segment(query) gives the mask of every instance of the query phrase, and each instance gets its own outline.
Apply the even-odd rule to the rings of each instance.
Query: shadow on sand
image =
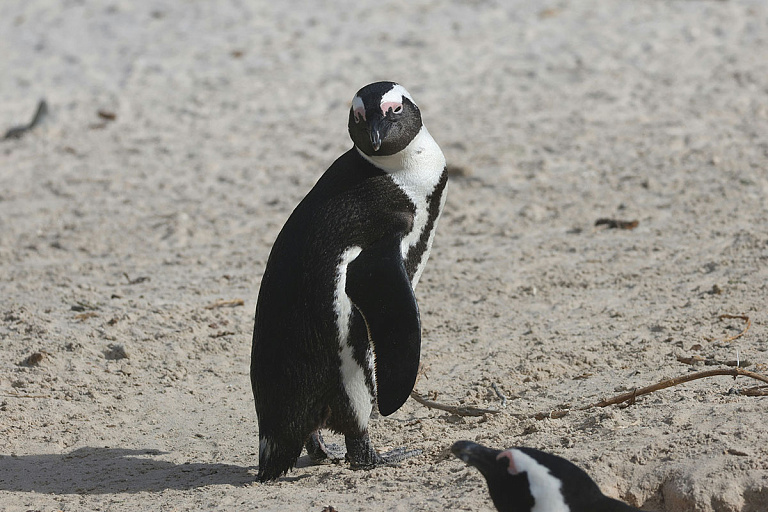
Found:
[[[152,458],[167,452],[152,450],[138,450],[84,447],[67,454],[54,454],[19,456],[0,455],[0,490],[57,494],[102,494],[128,492],[157,491],[168,489],[184,490],[210,485],[246,485],[255,481],[255,468],[213,463],[191,463],[177,464]]]

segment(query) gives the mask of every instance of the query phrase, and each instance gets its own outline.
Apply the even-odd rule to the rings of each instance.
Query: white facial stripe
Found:
[[[402,98],[404,97],[408,98],[411,102],[415,104],[410,94],[404,87],[396,83],[388,92],[383,95],[380,104],[383,104],[389,102],[402,103]]]
[[[362,118],[362,120],[366,120],[365,107],[363,101],[360,97],[356,95],[352,101],[352,107],[355,117],[355,121],[359,123],[359,118]]]
[[[515,465],[514,456],[511,449],[502,452],[497,455],[496,460],[498,460],[502,458],[506,458],[508,462],[508,466],[507,471],[512,475],[518,474],[519,472]]]
[[[352,407],[357,417],[358,424],[361,429],[366,429],[372,408],[373,398],[366,384],[364,369],[354,360],[352,348],[349,344],[349,328],[352,316],[352,304],[346,293],[346,276],[348,264],[360,254],[362,248],[354,246],[346,249],[342,254],[337,268],[336,283],[334,298],[334,307],[336,315],[336,320],[339,336],[338,340],[340,352],[342,381]],[[372,364],[372,358],[369,358],[368,364]]]
[[[526,472],[528,477],[530,492],[536,502],[531,512],[570,512],[570,508],[565,502],[561,490],[562,482],[551,474],[548,468],[520,450],[510,449],[502,454],[507,454],[510,459],[510,466],[514,466],[519,473]]]

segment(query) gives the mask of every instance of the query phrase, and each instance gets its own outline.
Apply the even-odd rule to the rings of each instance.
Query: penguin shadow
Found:
[[[348,463],[344,459],[344,452],[338,444],[330,443],[326,445],[333,450],[338,458],[328,460],[320,462],[315,462],[305,453],[298,458],[293,469],[301,469],[313,467],[318,468],[336,466],[341,466]],[[297,475],[292,475],[289,473],[279,478],[278,481],[293,482],[303,480],[307,478],[315,477],[320,478],[321,482],[334,473],[323,474],[322,470],[314,473],[305,473]]]
[[[308,455],[303,455],[297,459],[294,469],[300,469],[307,468],[320,465],[327,465],[331,464],[330,462],[326,463],[321,463],[319,464],[312,461]],[[286,482],[294,482],[303,480],[312,476],[311,474],[307,473],[296,475],[292,475],[289,473],[284,475],[277,479],[277,481]]]
[[[178,464],[152,458],[168,452],[147,449],[139,450],[83,447],[66,454],[52,454],[17,456],[0,455],[0,490],[18,492],[33,492],[49,494],[94,494],[133,493],[145,491],[159,491],[168,489],[185,490],[210,485],[228,485],[241,486],[250,485],[255,481],[254,468],[218,463],[188,463]]]

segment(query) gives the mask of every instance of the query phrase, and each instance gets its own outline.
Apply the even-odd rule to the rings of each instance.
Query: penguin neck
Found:
[[[358,149],[358,153],[367,161],[377,168],[385,172],[392,181],[408,198],[414,209],[412,229],[401,239],[401,254],[404,260],[408,259],[411,252],[421,241],[424,245],[412,256],[415,267],[411,280],[413,289],[417,285],[431,249],[436,224],[444,205],[445,169],[446,163],[444,155],[423,124],[421,129],[410,143],[398,153],[387,156],[367,156]]]
[[[434,171],[440,174],[445,166],[445,158],[441,150],[424,125],[409,144],[402,150],[394,154],[385,156],[367,155],[356,147],[359,154],[366,160],[378,168],[390,174],[408,173],[412,171],[424,172],[426,170]]]

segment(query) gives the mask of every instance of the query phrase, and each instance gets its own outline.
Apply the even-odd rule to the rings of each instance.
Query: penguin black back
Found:
[[[450,447],[453,454],[468,464],[477,468],[485,478],[494,505],[500,512],[630,512],[639,510],[615,499],[605,496],[587,473],[566,459],[531,448],[519,447],[503,450],[496,450],[468,441],[458,441]]]

